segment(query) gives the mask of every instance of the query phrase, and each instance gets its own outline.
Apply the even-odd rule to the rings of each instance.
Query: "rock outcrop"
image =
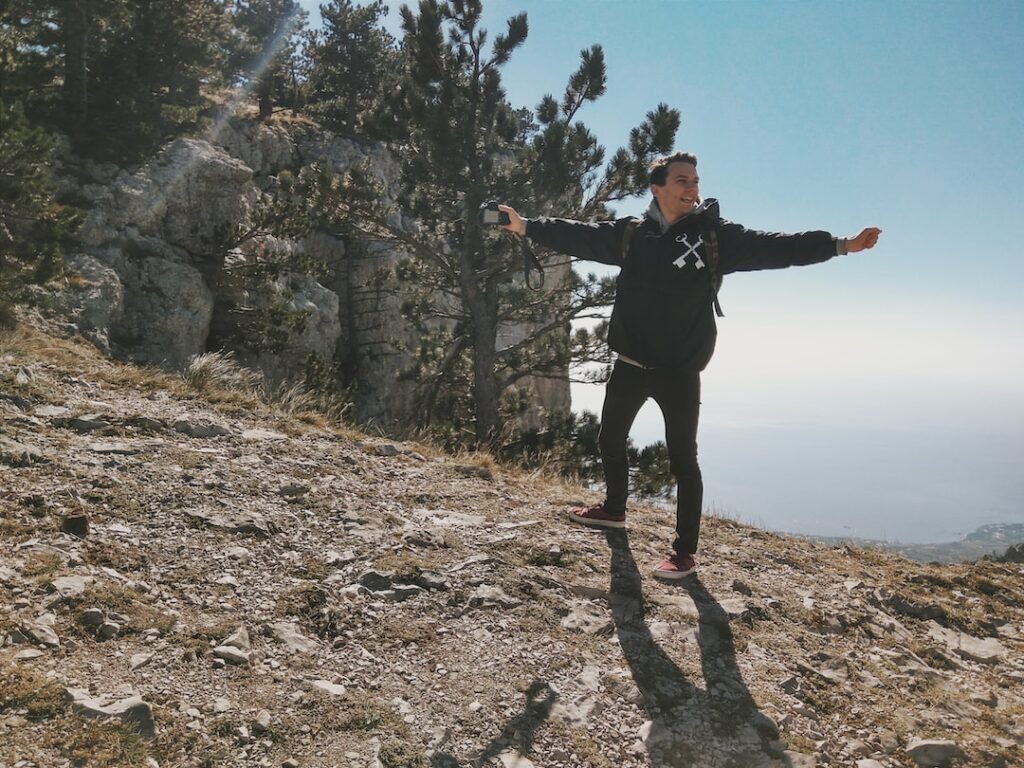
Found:
[[[85,210],[85,220],[68,261],[69,277],[64,288],[47,299],[52,313],[105,351],[123,359],[181,371],[193,357],[208,351],[231,350],[242,362],[263,372],[269,390],[302,379],[310,359],[341,372],[353,387],[356,417],[363,423],[386,427],[409,422],[414,403],[412,386],[401,376],[412,364],[418,338],[401,313],[402,299],[394,286],[380,284],[379,273],[392,269],[403,256],[394,246],[378,242],[344,241],[321,231],[297,241],[262,235],[225,254],[223,243],[234,233],[251,227],[254,213],[280,185],[278,178],[319,160],[340,173],[364,162],[382,183],[385,202],[394,202],[399,168],[384,147],[340,138],[305,121],[267,124],[223,112],[212,116],[211,127],[202,137],[176,139],[142,167],[130,169],[83,160],[64,150],[59,179],[63,195]],[[327,265],[329,276],[318,280],[303,274],[283,274],[254,293],[233,276],[232,268],[246,264],[254,249],[283,252],[305,251]],[[238,309],[270,308],[305,319],[274,345],[240,344],[248,316]],[[568,382],[529,380],[536,394],[536,413],[569,409]],[[401,227],[414,226],[396,211],[392,224]],[[504,329],[513,340],[523,329]]]

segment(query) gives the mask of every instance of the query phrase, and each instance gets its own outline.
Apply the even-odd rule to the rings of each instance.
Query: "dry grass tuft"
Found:
[[[66,708],[63,687],[53,680],[47,678],[33,670],[13,665],[0,667],[0,714],[9,713],[22,713],[29,720],[46,720],[62,714]]]
[[[127,616],[129,620],[123,631],[136,633],[155,628],[162,634],[168,634],[177,623],[177,617],[154,607],[141,600],[138,595],[122,585],[108,582],[100,582],[89,586],[83,593],[72,601],[72,606],[84,608],[99,608],[109,612],[116,612]]]
[[[238,391],[251,394],[259,392],[263,383],[263,376],[258,372],[241,366],[235,359],[232,353],[217,351],[194,356],[181,376],[185,383],[197,391],[205,393],[214,390]]]
[[[70,736],[70,740],[67,745],[67,753],[75,765],[86,765],[92,768],[119,768],[123,766],[142,766],[151,754],[148,743],[136,730],[128,725],[110,722],[84,721]]]
[[[270,395],[269,401],[277,410],[321,427],[323,418],[340,424],[351,408],[351,402],[337,393],[315,390],[300,381],[283,385]]]

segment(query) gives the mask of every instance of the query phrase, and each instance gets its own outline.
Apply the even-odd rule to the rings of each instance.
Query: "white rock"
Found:
[[[277,440],[285,440],[289,438],[286,434],[270,430],[257,428],[242,431],[241,437],[246,440],[258,441]]]
[[[238,629],[222,641],[222,645],[230,646],[246,652],[251,649],[251,644],[248,632],[245,626],[240,626]]]
[[[267,732],[270,728],[271,722],[271,715],[269,711],[265,709],[258,712],[251,725],[252,731],[255,735],[260,735]]]
[[[943,627],[932,621],[928,630],[929,636],[943,643],[952,651],[964,658],[987,664],[997,664],[1006,657],[1007,651],[1000,641],[994,638],[977,638],[958,631]]]
[[[90,697],[88,692],[77,689],[66,689],[66,696],[71,702],[73,711],[85,717],[96,718],[115,717],[138,728],[140,734],[145,737],[150,738],[155,735],[155,727],[151,705],[146,702],[139,696],[132,696],[107,705],[100,699]]]
[[[346,692],[346,688],[342,685],[336,684],[326,680],[316,680],[309,683],[313,688],[327,693],[332,696],[344,696]]]
[[[286,646],[290,653],[315,653],[319,647],[318,643],[304,636],[300,633],[296,624],[288,622],[277,622],[269,625],[269,631],[274,638]]]
[[[251,660],[251,656],[250,652],[241,650],[233,646],[221,645],[214,648],[212,652],[214,657],[230,663],[241,665],[249,664]]]
[[[153,653],[138,653],[132,655],[130,658],[130,668],[133,670],[137,669],[146,665],[153,659],[154,655]]]
[[[22,632],[33,642],[49,647],[60,648],[60,641],[58,636],[54,630],[46,623],[41,620],[21,626]]]
[[[534,768],[534,763],[517,751],[513,750],[506,750],[498,755],[503,768]]]
[[[572,630],[578,630],[591,635],[610,635],[614,628],[614,622],[606,610],[590,602],[577,602],[570,607],[569,612],[560,622],[562,627]]]
[[[215,699],[213,706],[213,711],[218,714],[222,714],[230,711],[234,709],[233,703],[229,700],[220,696],[219,698]]]

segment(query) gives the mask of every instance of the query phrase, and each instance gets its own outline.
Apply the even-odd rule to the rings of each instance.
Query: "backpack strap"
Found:
[[[642,222],[641,218],[630,217],[626,221],[623,231],[621,250],[621,262],[625,263],[631,243],[632,237],[636,229]]]
[[[712,223],[705,228],[705,254],[710,271],[713,293],[713,303],[716,315],[724,318],[724,313],[719,302],[718,293],[723,281],[723,277],[719,270],[719,249],[717,227]]]

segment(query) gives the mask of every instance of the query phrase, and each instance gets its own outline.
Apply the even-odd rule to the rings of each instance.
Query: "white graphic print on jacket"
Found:
[[[696,269],[702,269],[705,265],[697,249],[703,244],[702,236],[698,235],[696,243],[691,245],[688,239],[688,235],[684,233],[675,238],[676,241],[684,245],[686,249],[672,264],[681,269],[685,267],[687,258],[692,254],[694,256]]]

